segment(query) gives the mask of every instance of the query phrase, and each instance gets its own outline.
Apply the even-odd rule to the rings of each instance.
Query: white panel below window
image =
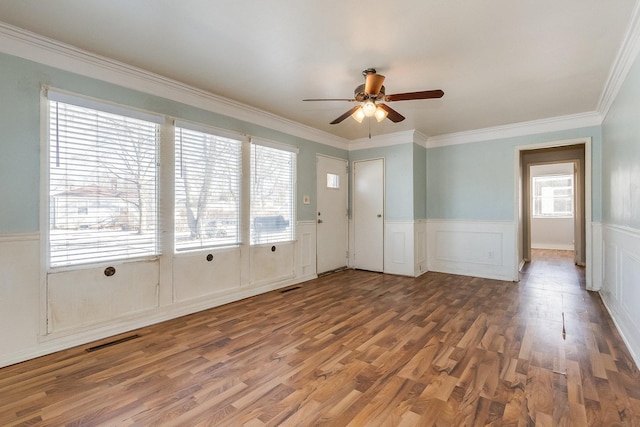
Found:
[[[286,242],[282,243],[276,243],[272,245],[251,246],[251,281],[252,285],[257,285],[289,279],[295,276],[295,270],[294,266],[295,258],[295,242]],[[272,247],[276,249],[272,252]]]
[[[206,252],[197,251],[199,253],[175,256],[173,263],[173,272],[175,295],[176,301],[179,302],[210,295],[240,287],[240,248],[234,248],[229,250]],[[207,260],[208,253],[212,255],[212,261]]]
[[[112,265],[116,270],[114,275],[107,277],[104,272],[106,266],[68,271],[49,273],[47,278],[48,292],[48,333],[80,330],[88,326],[119,319],[154,309],[158,306],[159,261],[155,260]]]

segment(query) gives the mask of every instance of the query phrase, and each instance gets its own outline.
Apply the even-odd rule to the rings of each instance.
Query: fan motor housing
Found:
[[[360,84],[362,85],[357,86],[354,92],[354,96],[355,100],[359,102],[363,102],[369,99],[374,100],[384,100],[385,94],[385,89],[384,84],[381,88],[377,96],[373,96],[365,94],[365,84]]]

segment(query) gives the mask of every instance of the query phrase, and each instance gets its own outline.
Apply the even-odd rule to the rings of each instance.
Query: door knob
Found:
[[[382,214],[378,214],[377,217],[380,218],[382,217]]]
[[[318,218],[318,222],[319,224],[323,223],[323,220],[319,219]]]

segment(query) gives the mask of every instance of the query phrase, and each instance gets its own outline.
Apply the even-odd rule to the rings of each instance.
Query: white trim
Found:
[[[48,239],[49,233],[50,208],[49,187],[49,116],[49,103],[44,86],[40,89],[40,160],[39,169],[40,173],[39,186],[39,232],[40,236],[39,249],[39,304],[38,341],[48,334],[48,321],[49,317],[48,306],[48,291],[47,282],[49,251]]]
[[[294,136],[342,149],[347,149],[347,140],[239,102],[205,91],[124,63],[103,57],[4,23],[0,22],[0,52],[37,62],[52,67],[86,76],[124,87],[168,99],[275,130]]]
[[[31,232],[29,233],[16,233],[0,234],[0,244],[5,243],[21,242],[32,241],[40,241],[40,232]]]
[[[614,230],[627,236],[635,239],[640,240],[640,229],[619,225],[607,223],[601,223],[601,226],[605,228]]]
[[[637,1],[631,14],[630,23],[611,69],[597,105],[597,110],[604,120],[610,109],[635,60],[640,49],[640,2]]]
[[[100,111],[154,123],[160,125],[165,124],[165,116],[161,114],[118,104],[71,92],[51,87],[44,85],[43,91],[48,100]]]
[[[250,143],[252,144],[280,150],[290,152],[297,154],[299,153],[299,149],[297,146],[286,144],[281,142],[252,136],[250,139]]]
[[[485,128],[436,136],[429,137],[427,143],[427,148],[432,148],[444,146],[462,144],[529,135],[601,125],[602,121],[602,117],[597,111],[543,119]]]
[[[545,243],[532,243],[531,246],[532,249],[540,249],[555,250],[574,251],[575,249],[574,245],[570,244]]]
[[[235,140],[241,142],[245,140],[247,136],[242,133],[228,130],[196,122],[179,119],[173,119],[173,131],[179,128],[190,130],[215,136]]]

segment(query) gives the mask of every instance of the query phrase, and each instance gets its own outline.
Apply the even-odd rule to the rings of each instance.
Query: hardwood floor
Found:
[[[521,283],[512,283],[429,272],[418,279],[349,270],[298,285],[287,292],[276,291],[142,329],[107,340],[0,369],[0,425],[138,425],[142,426],[247,425],[318,425],[461,426],[481,425],[524,426],[609,426],[640,425],[640,375],[597,295],[584,290],[584,270],[574,267],[570,258],[561,253],[535,252],[537,258],[523,271]],[[136,334],[140,337],[88,352],[86,348]]]

